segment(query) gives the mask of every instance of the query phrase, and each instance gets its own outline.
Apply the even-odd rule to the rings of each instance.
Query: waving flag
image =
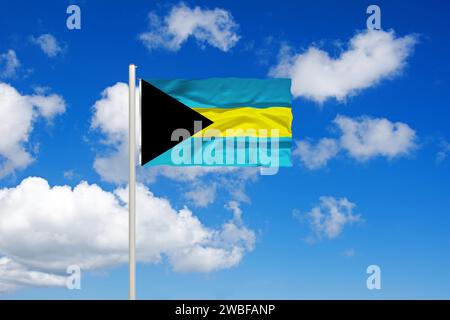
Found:
[[[292,134],[291,125],[292,121],[290,83],[290,79],[259,79],[214,78],[201,80],[140,80],[141,100],[141,165],[210,166],[253,166],[276,167],[291,166],[291,144]]]

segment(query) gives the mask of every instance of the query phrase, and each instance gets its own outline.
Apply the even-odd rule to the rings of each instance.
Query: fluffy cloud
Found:
[[[16,187],[0,189],[0,254],[23,267],[21,273],[27,273],[37,271],[42,272],[42,277],[36,277],[35,285],[40,285],[39,280],[47,273],[56,276],[70,265],[78,265],[85,270],[93,269],[125,263],[128,258],[128,190],[120,187],[112,192],[105,191],[98,186],[83,182],[72,188],[66,185],[50,187],[46,179],[31,177],[24,180]],[[186,272],[194,271],[207,272],[234,266],[238,264],[246,252],[254,248],[255,234],[234,217],[217,229],[208,228],[187,208],[177,210],[173,208],[168,200],[156,197],[144,186],[139,184],[137,188],[137,256],[139,262],[158,263],[166,256],[175,271]],[[60,279],[50,277],[46,283]],[[8,270],[0,266],[0,274]]]
[[[65,103],[62,97],[56,94],[46,95],[42,94],[24,95],[20,94],[15,88],[5,83],[0,83],[0,119],[2,119],[2,124],[0,127],[0,178],[4,177],[12,173],[16,170],[25,168],[33,161],[33,157],[26,148],[26,144],[33,129],[33,125],[40,116],[50,121],[56,115],[63,113],[65,110]]]
[[[92,106],[93,114],[90,128],[100,131],[104,137],[103,144],[107,149],[97,155],[94,162],[94,168],[104,181],[116,184],[125,184],[128,180],[128,85],[124,83],[118,83],[102,91],[101,98]],[[138,167],[137,171],[138,179],[151,184],[160,176],[185,184],[185,197],[198,207],[205,207],[214,201],[216,193],[215,185],[224,189],[236,200],[243,202],[250,202],[245,193],[245,187],[247,182],[256,180],[258,176],[258,168],[216,167],[183,167],[159,166],[157,167]],[[139,124],[138,115],[137,116],[137,124]]]
[[[229,201],[225,206],[225,208],[233,212],[234,216],[234,219],[237,221],[242,221],[242,210],[240,206],[240,203],[237,201],[231,200],[233,201]]]
[[[104,144],[111,148],[105,153],[97,156],[94,162],[94,168],[99,175],[106,181],[118,184],[122,184],[128,182],[128,89],[128,85],[120,82],[112,86],[105,89],[101,94],[101,98],[93,105],[93,115],[91,123],[91,128],[101,131],[105,137]],[[139,124],[138,115],[136,115],[136,124]]]
[[[217,8],[211,10],[207,9],[203,9],[197,6],[191,9],[182,2],[172,8],[169,14],[162,19],[154,13],[149,13],[149,20],[150,30],[139,35],[139,38],[146,47],[150,50],[162,47],[168,50],[175,51],[179,50],[184,42],[190,37],[194,38],[201,46],[207,44],[226,52],[235,45],[240,38],[237,33],[238,26],[234,20],[230,12],[223,9]]]
[[[31,41],[40,47],[41,50],[49,57],[55,57],[63,51],[63,47],[61,45],[53,35],[49,34],[43,34],[37,37],[31,37]]]
[[[24,266],[14,261],[7,257],[0,257],[0,293],[2,292],[11,291],[21,287],[35,286],[40,287],[45,287],[64,286],[66,283],[66,279],[64,276],[38,271],[30,271]]]
[[[312,235],[306,239],[309,242],[317,242],[324,238],[333,239],[337,237],[342,233],[345,226],[361,221],[361,216],[353,213],[355,206],[356,205],[345,198],[324,197],[320,197],[320,203],[304,215],[312,231]]]
[[[244,226],[242,220],[242,211],[239,206],[239,203],[235,201],[230,201],[226,208],[233,212],[234,218],[223,225],[222,230],[217,233],[215,242],[220,243],[239,243],[242,245],[230,248],[226,253],[220,249],[208,248],[196,246],[191,249],[183,251],[178,254],[173,255],[169,258],[174,266],[175,271],[201,271],[206,272],[216,268],[213,267],[218,264],[224,268],[228,268],[238,264],[242,258],[243,254],[247,251],[253,250],[255,239],[255,233]]]
[[[0,78],[10,78],[15,76],[18,68],[20,67],[20,63],[18,59],[14,50],[9,50],[5,53],[1,53],[0,56]]]
[[[401,122],[392,122],[384,118],[372,118],[365,116],[354,118],[338,115],[333,122],[340,131],[340,136],[337,138],[322,138],[315,146],[308,140],[296,142],[296,147],[293,152],[293,156],[299,158],[306,168],[311,169],[318,169],[326,165],[329,160],[336,156],[339,152],[343,152],[352,158],[358,161],[367,161],[376,157],[385,157],[390,160],[394,158],[408,155],[417,148],[416,141],[416,132],[406,124]]]
[[[314,46],[310,47],[306,52],[298,54],[288,47],[283,47],[281,51],[278,64],[271,69],[269,75],[276,77],[287,77],[292,78],[292,92],[295,97],[305,97],[321,103],[332,97],[340,101],[344,100],[347,96],[356,94],[360,90],[376,85],[380,81],[398,74],[403,68],[417,40],[415,36],[396,37],[393,31],[388,32],[384,31],[367,30],[357,34],[349,41],[348,48],[335,58],[331,56],[326,52]]]
[[[94,113],[92,120],[92,128],[101,129],[105,134],[108,139],[108,142],[114,143],[123,141],[127,138],[128,126],[128,94],[129,89],[127,84],[119,82],[112,86],[105,89],[101,94],[101,99],[96,102],[93,107]]]
[[[384,118],[370,118],[365,116],[355,119],[338,115],[333,122],[338,126],[342,133],[340,140],[341,147],[348,152],[350,156],[360,161],[364,161],[377,156],[383,156],[389,159],[409,154],[416,146],[416,134],[414,130],[410,128],[407,124],[399,122],[392,122]]]
[[[185,197],[192,202],[195,206],[200,207],[206,207],[210,204],[214,202],[216,194],[216,184],[212,184],[212,185],[205,186],[199,185],[197,186],[193,189],[185,193]]]
[[[322,138],[316,145],[312,145],[310,141],[296,141],[296,146],[292,154],[295,157],[299,157],[304,165],[309,169],[317,169],[322,167],[332,158],[336,156],[339,151],[339,145],[336,140],[327,138]]]

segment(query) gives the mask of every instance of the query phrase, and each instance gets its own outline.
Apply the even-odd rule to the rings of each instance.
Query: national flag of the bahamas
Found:
[[[141,80],[144,85],[141,95],[141,110],[142,150],[155,150],[159,139],[171,139],[172,143],[167,145],[164,152],[147,157],[148,161],[142,165],[209,166],[249,166],[280,167],[291,166],[292,121],[290,83],[290,79],[253,79],[231,78],[213,78],[201,80]],[[169,133],[163,118],[175,119],[176,124]],[[183,125],[193,114],[198,114],[201,121],[191,124]],[[180,106],[186,106],[192,110],[184,110],[179,108],[167,109],[172,102]],[[169,96],[168,101],[161,99],[161,94]],[[155,124],[155,117],[158,113],[161,120]],[[147,122],[146,118],[151,119],[152,126]],[[179,114],[177,110],[188,112]],[[145,87],[149,89],[148,93],[144,92]]]

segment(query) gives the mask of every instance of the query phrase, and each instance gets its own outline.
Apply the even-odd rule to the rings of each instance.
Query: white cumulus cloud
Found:
[[[15,76],[18,68],[20,67],[20,63],[14,50],[8,50],[8,51],[4,53],[0,53],[0,78],[11,78]]]
[[[47,287],[64,286],[66,283],[66,278],[65,276],[39,271],[31,270],[7,257],[0,257],[0,293],[14,290],[23,287],[35,286],[36,287]]]
[[[63,51],[63,47],[53,35],[46,33],[48,34],[43,34],[37,37],[31,37],[31,41],[35,44],[39,46],[42,51],[49,57],[55,57]]]
[[[12,173],[16,170],[26,168],[33,160],[33,156],[27,148],[27,143],[35,121],[40,117],[50,120],[55,116],[65,111],[65,101],[61,96],[54,94],[47,95],[41,94],[23,95],[14,88],[8,84],[0,82],[0,119],[2,119],[2,123],[0,127],[0,178],[4,177]]]
[[[97,100],[92,109],[93,113],[91,124],[91,128],[96,129],[102,132],[105,138],[103,142],[105,146],[109,147],[107,151],[97,155],[94,162],[94,168],[103,180],[118,184],[122,184],[127,183],[128,179],[128,89],[128,85],[124,83],[119,82],[114,85],[107,88],[101,93],[101,99]],[[138,114],[136,112],[136,124],[139,124]],[[137,137],[138,133],[135,140],[138,141]]]
[[[316,242],[322,240],[323,238],[332,239],[336,238],[341,235],[345,226],[353,224],[362,220],[361,216],[353,213],[353,211],[356,205],[348,200],[347,198],[338,198],[324,196],[320,197],[320,203],[304,215],[310,227],[312,232],[311,236],[307,238],[307,242]]]
[[[51,187],[45,179],[37,177],[25,178],[17,187],[0,189],[0,256],[4,256],[23,267],[22,271],[27,273],[37,271],[57,276],[70,265],[78,265],[84,270],[89,270],[126,263],[128,256],[128,190],[120,187],[112,192],[106,191],[94,184],[83,182],[73,187],[65,185]],[[179,210],[173,208],[168,200],[154,196],[145,186],[138,184],[137,191],[137,257],[139,262],[158,263],[166,256],[175,271],[186,272],[207,272],[235,266],[240,262],[246,252],[253,249],[255,238],[255,233],[233,217],[217,229],[208,228],[186,207]],[[41,277],[37,277],[34,285],[39,285]]]
[[[340,144],[343,149],[348,152],[350,156],[360,161],[364,161],[377,156],[383,156],[389,159],[401,156],[407,155],[416,148],[416,132],[406,124],[401,122],[392,122],[384,118],[370,118],[365,116],[354,119],[344,116],[339,115],[335,118],[334,122],[342,132],[340,139]]]
[[[390,160],[399,157],[410,155],[417,147],[417,136],[415,131],[407,124],[400,122],[392,122],[385,118],[373,118],[366,116],[351,118],[346,116],[338,115],[333,122],[335,126],[339,129],[339,137],[333,138],[322,138],[315,144],[308,140],[300,141],[296,141],[296,146],[293,152],[293,156],[299,158],[305,167],[312,170],[321,168],[327,165],[328,161],[335,157],[341,152],[358,161],[364,162],[377,157],[384,157]]]
[[[269,75],[276,77],[287,77],[292,78],[292,92],[295,97],[304,97],[322,103],[331,98],[341,101],[363,89],[373,86],[382,80],[393,76],[401,72],[417,41],[416,37],[412,35],[397,38],[393,31],[383,31],[367,30],[357,34],[349,41],[348,48],[337,57],[330,56],[328,52],[312,46],[302,53],[294,53],[292,49],[286,46],[280,51],[279,62],[269,71]]]
[[[225,208],[233,212],[235,221],[242,221],[242,210],[238,201],[232,200],[225,205]]]
[[[192,202],[195,206],[200,207],[206,207],[212,203],[214,202],[216,195],[216,184],[213,184],[209,185],[202,185],[192,186],[193,189],[185,193],[185,197]]]
[[[232,48],[238,41],[240,37],[237,33],[238,26],[229,11],[219,8],[211,9],[203,9],[197,6],[192,9],[182,2],[172,7],[169,14],[162,19],[153,12],[149,14],[149,24],[150,30],[140,34],[139,38],[146,47],[150,50],[163,47],[168,50],[175,51],[179,50],[182,44],[192,36],[202,47],[206,44],[226,52]]]
[[[101,129],[105,134],[110,142],[116,142],[125,140],[128,132],[128,94],[129,89],[127,84],[119,82],[114,85],[105,89],[101,94],[102,98],[95,103],[93,107],[94,114],[92,120],[92,128]]]
[[[338,142],[334,139],[326,138],[322,138],[315,146],[309,141],[306,140],[302,141],[296,141],[296,146],[292,154],[295,157],[299,157],[304,165],[309,169],[317,169],[322,167],[326,165],[328,161],[337,155],[339,151],[339,146]]]

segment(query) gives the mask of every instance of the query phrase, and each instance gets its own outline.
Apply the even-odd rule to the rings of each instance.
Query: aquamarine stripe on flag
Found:
[[[209,78],[211,79],[191,80],[180,79],[168,80],[155,79],[147,81],[153,85],[191,108],[225,108],[248,107],[260,108],[273,107],[291,107],[290,79],[279,78],[271,79],[251,79],[229,78]]]
[[[278,138],[275,145],[273,139],[269,138],[236,137],[230,138],[218,137],[214,139],[191,138],[191,137],[147,163],[145,166],[167,165],[172,166],[191,166],[195,165],[208,166],[252,166],[275,167],[291,167],[291,148],[292,138]],[[239,140],[245,143],[238,144]],[[189,153],[183,155],[183,151]],[[232,147],[227,143],[231,143]]]

